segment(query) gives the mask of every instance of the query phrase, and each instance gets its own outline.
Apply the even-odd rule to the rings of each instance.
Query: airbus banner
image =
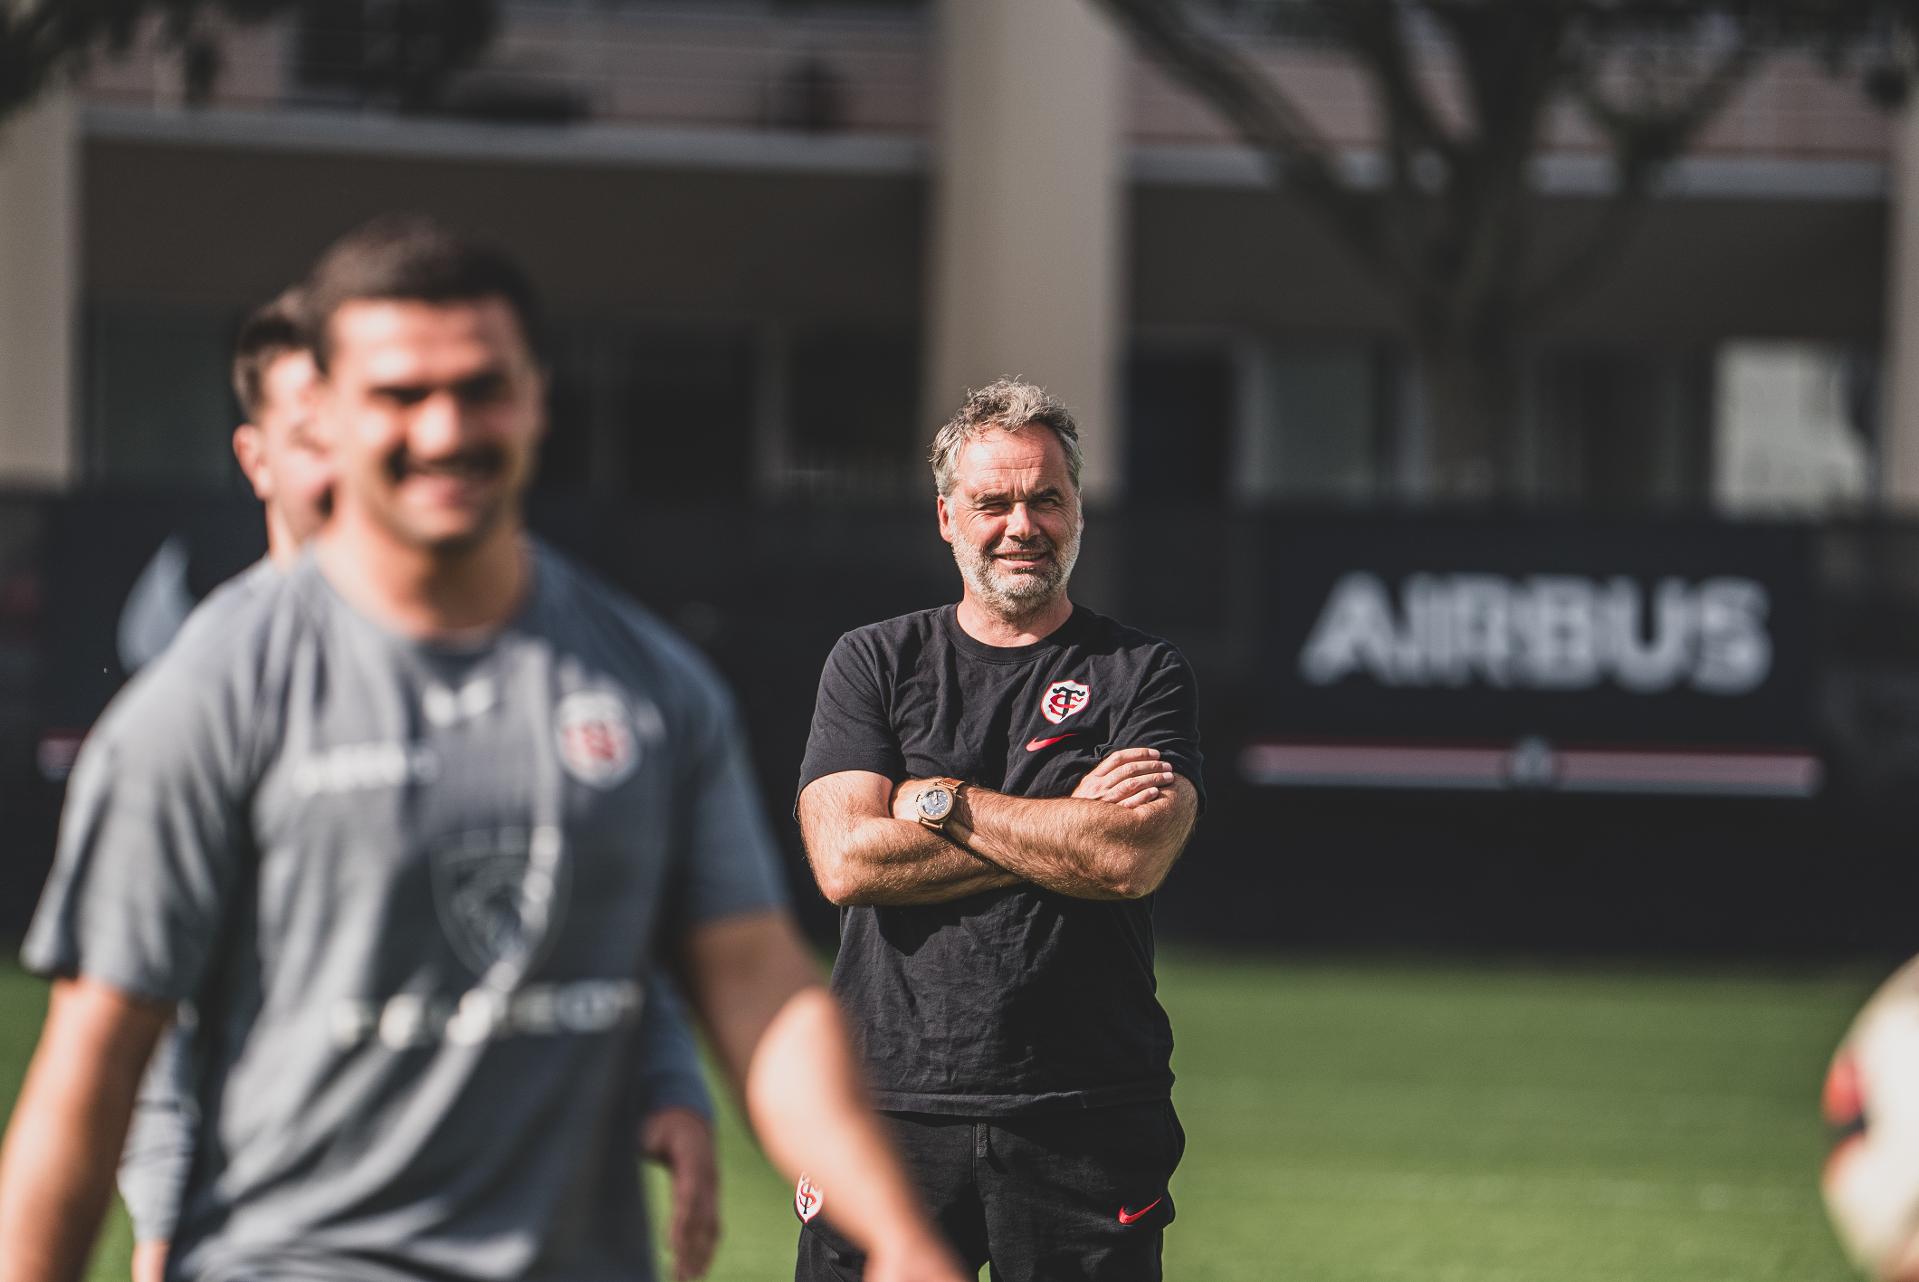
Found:
[[[1799,527],[1708,522],[1619,522],[1365,517],[1350,519],[1281,519],[1264,525],[1259,559],[1267,582],[1259,633],[1268,645],[1260,738],[1241,758],[1247,777],[1266,783],[1483,788],[1545,785],[1580,790],[1734,792],[1802,796],[1817,791],[1821,766],[1811,748],[1812,590],[1811,533]]]

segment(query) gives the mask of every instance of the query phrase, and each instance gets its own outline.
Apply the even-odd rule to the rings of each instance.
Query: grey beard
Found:
[[[977,597],[996,615],[1011,621],[1031,617],[1064,593],[1079,552],[1079,541],[1076,536],[1070,544],[1052,546],[1053,564],[1044,574],[1002,574],[997,570],[993,559],[963,540],[955,539],[952,545],[955,560],[964,581]]]

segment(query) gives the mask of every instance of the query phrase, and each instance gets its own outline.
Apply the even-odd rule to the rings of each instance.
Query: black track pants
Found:
[[[1168,1181],[1183,1153],[1185,1137],[1169,1100],[1027,1117],[973,1119],[917,1114],[887,1114],[891,1135],[938,1227],[964,1262],[974,1269],[990,1262],[992,1282],[1159,1282],[1163,1230],[1175,1215]],[[834,1190],[803,1184],[794,1204],[802,1217],[817,1205],[813,1218],[803,1219],[795,1276],[798,1282],[853,1282],[864,1277],[864,1258],[833,1226]]]

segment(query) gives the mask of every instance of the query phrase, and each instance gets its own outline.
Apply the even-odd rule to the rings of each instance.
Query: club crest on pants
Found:
[[[819,1214],[823,1206],[824,1193],[810,1178],[807,1174],[802,1173],[796,1185],[794,1203],[796,1212],[803,1223],[809,1222]]]
[[[1043,698],[1041,712],[1050,723],[1057,724],[1085,708],[1090,696],[1090,688],[1085,684],[1070,680],[1053,682],[1047,689]]]

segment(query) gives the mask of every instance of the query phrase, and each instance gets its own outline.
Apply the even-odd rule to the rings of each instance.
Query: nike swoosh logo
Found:
[[[1131,1225],[1143,1217],[1163,1201],[1163,1195],[1137,1211],[1129,1211],[1123,1207],[1118,1211],[1118,1222],[1123,1225]]]
[[[1074,736],[1077,732],[1068,733],[1048,738],[1036,738],[1029,740],[1025,747],[1028,752],[1033,752],[1037,751]]]

